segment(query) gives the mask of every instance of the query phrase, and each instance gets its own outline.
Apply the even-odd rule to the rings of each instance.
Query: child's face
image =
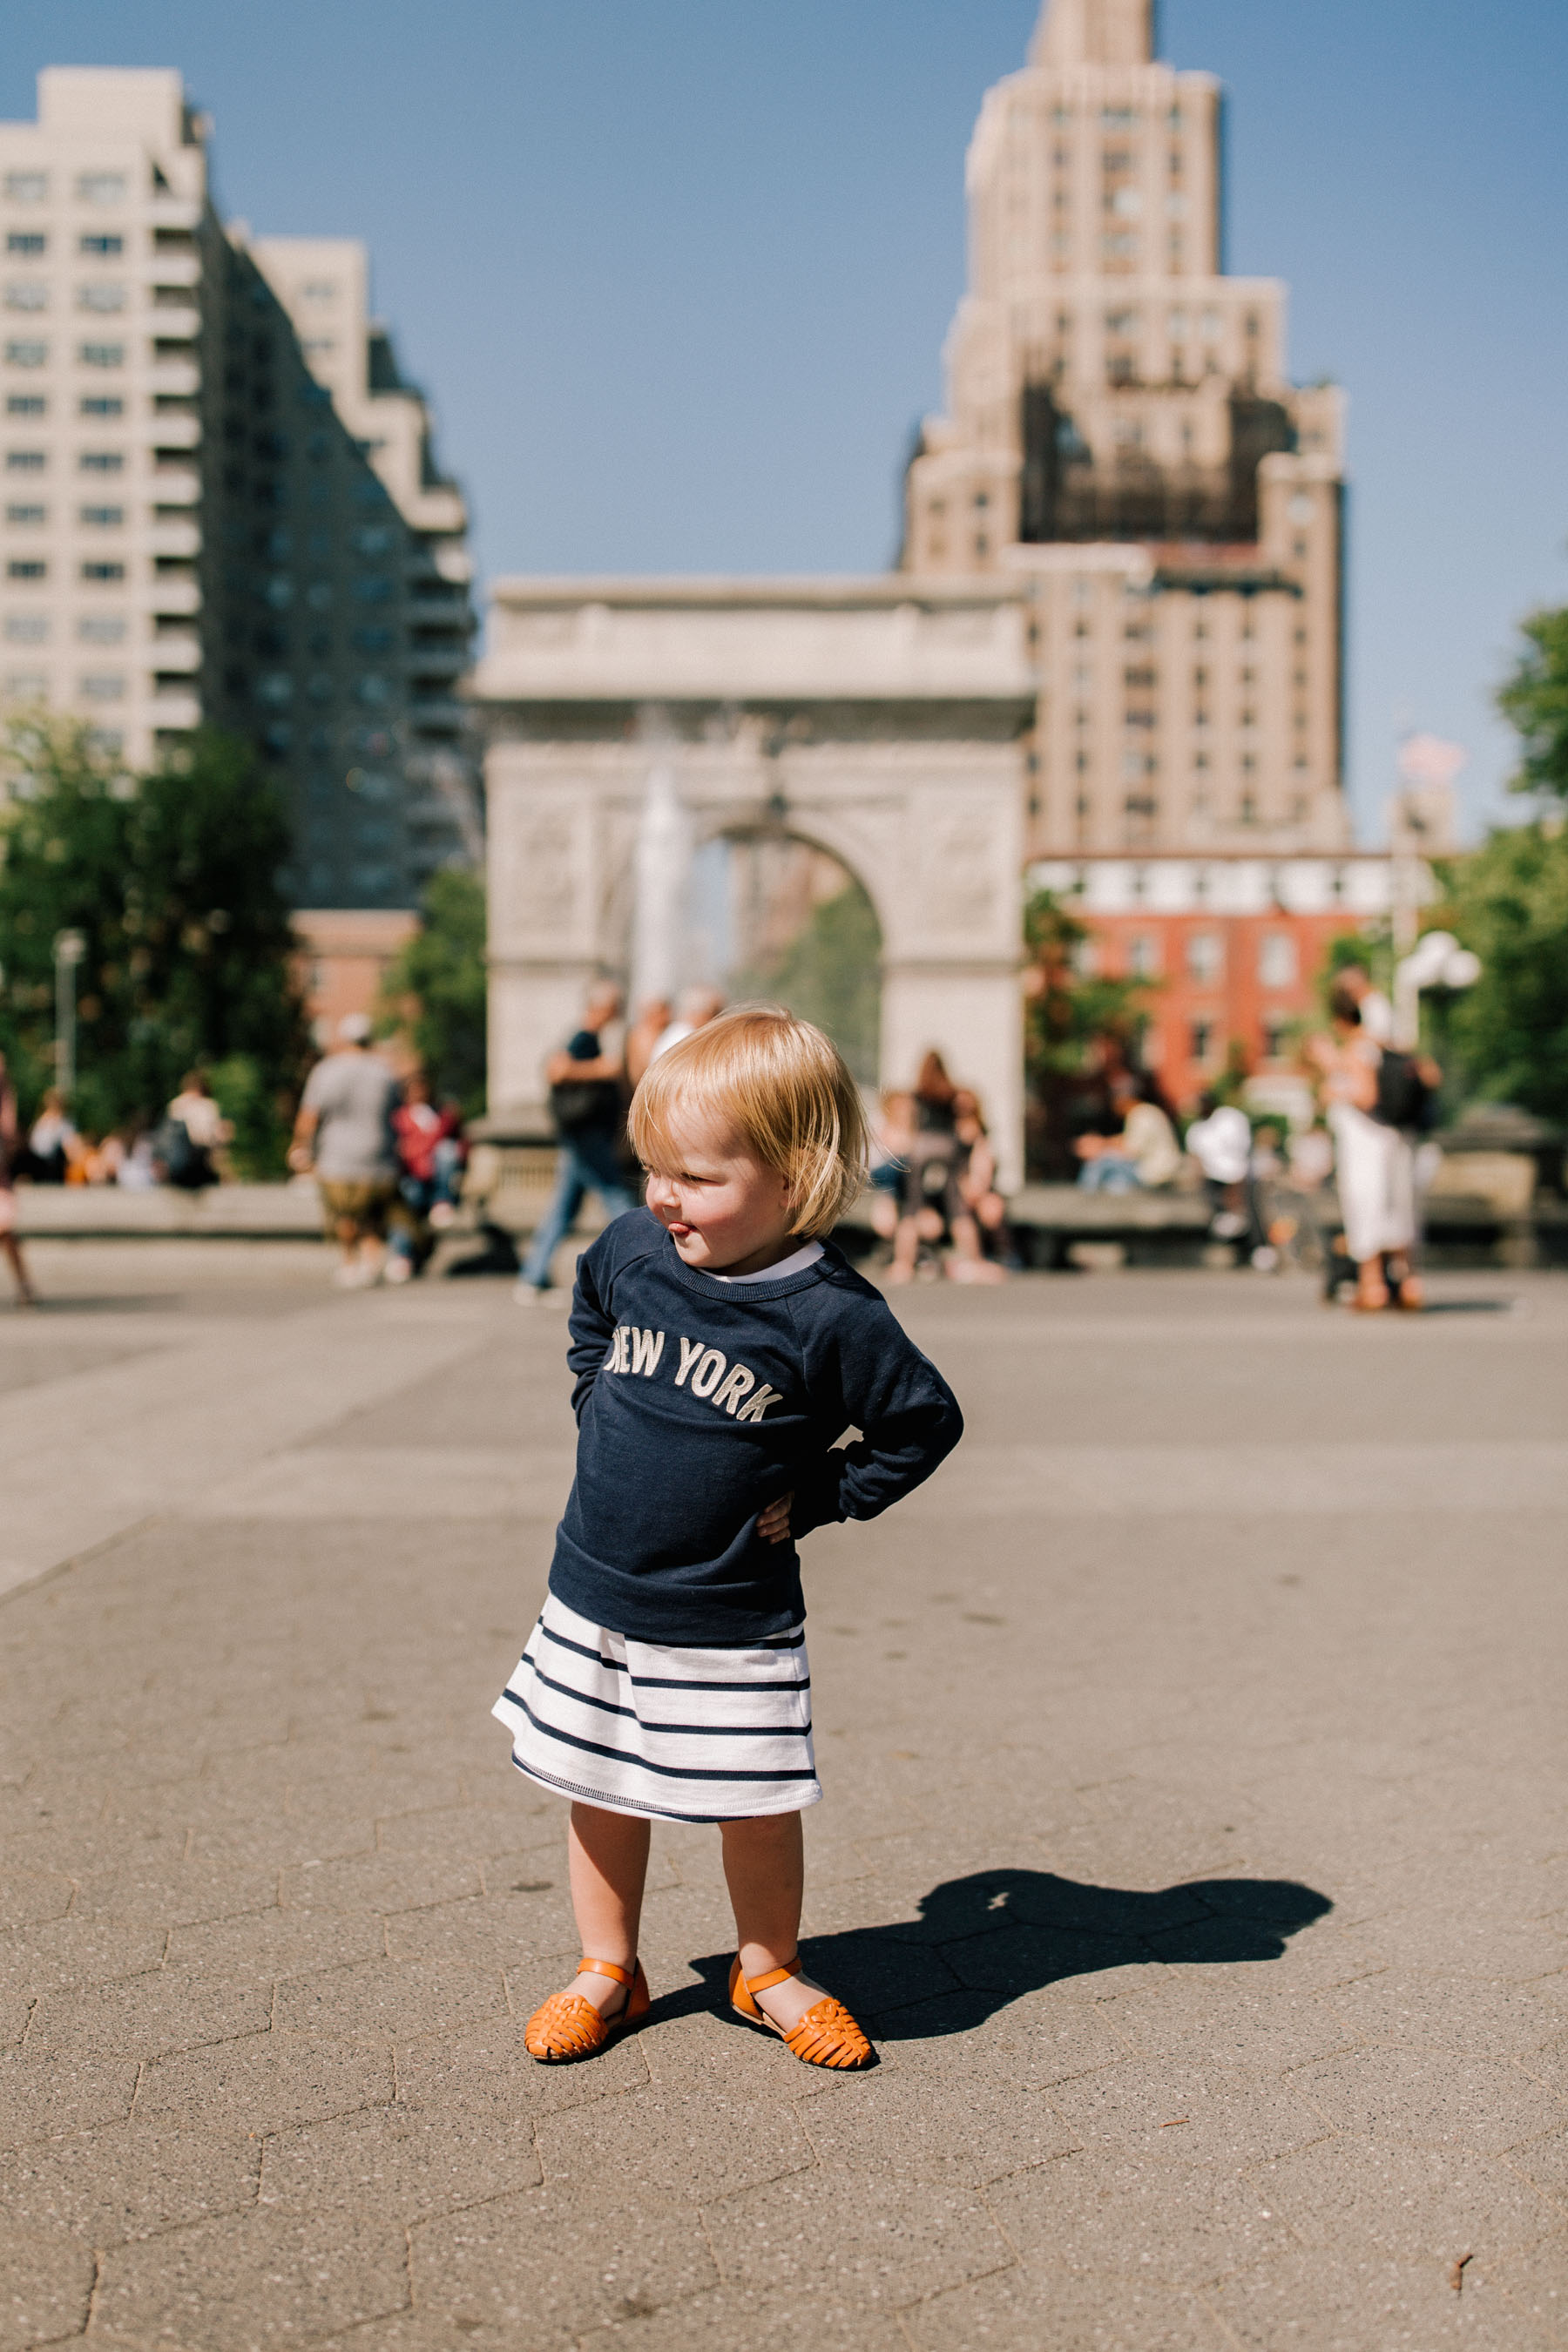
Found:
[[[758,1272],[784,1254],[791,1231],[786,1179],[754,1158],[736,1139],[703,1121],[694,1119],[672,1129],[671,1141],[679,1154],[668,1168],[648,1171],[647,1205],[671,1234],[683,1263],[711,1273]]]

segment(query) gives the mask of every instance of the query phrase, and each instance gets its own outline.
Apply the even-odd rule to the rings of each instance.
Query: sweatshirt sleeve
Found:
[[[606,1297],[601,1295],[601,1285],[607,1291],[613,1269],[607,1251],[597,1242],[579,1258],[569,1318],[568,1366],[574,1376],[572,1408],[580,1425],[587,1397],[610,1349],[616,1328]]]
[[[797,1485],[791,1517],[792,1533],[798,1537],[825,1523],[875,1517],[929,1477],[960,1440],[964,1423],[957,1401],[938,1370],[910,1340],[885,1304],[877,1299],[848,1330],[838,1334],[822,1370],[826,1382],[836,1378],[843,1407],[843,1422],[862,1433],[849,1446],[827,1452]]]

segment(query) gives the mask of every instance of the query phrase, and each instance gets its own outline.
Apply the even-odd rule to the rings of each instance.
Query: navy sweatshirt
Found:
[[[872,1517],[920,1485],[959,1441],[963,1416],[946,1382],[905,1334],[880,1295],[829,1244],[811,1265],[779,1279],[728,1284],[684,1265],[666,1230],[644,1209],[616,1219],[579,1261],[570,1322],[574,1404],[579,1425],[576,1475],[556,1540],[549,1588],[580,1615],[630,1638],[674,1644],[745,1646],[787,1630],[805,1614],[795,1541],[766,1542],[756,1532],[760,1511],[793,1489],[792,1538],[829,1521]],[[853,1444],[832,1450],[850,1426],[862,1433]]]

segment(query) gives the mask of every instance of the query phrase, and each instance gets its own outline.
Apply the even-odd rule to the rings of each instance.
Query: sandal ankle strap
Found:
[[[635,1983],[636,1961],[629,1971],[614,1963],[584,1956],[579,1961],[576,1973],[589,1972],[602,1975],[629,1988]]]
[[[800,1974],[800,1961],[798,1952],[790,1964],[749,1979],[742,1976],[742,1980],[752,1996],[763,1991]]]

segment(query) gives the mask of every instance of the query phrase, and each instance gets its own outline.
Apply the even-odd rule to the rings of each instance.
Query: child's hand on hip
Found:
[[[763,1540],[773,1543],[787,1540],[790,1535],[790,1514],[794,1499],[793,1489],[769,1504],[758,1517],[758,1533]]]

